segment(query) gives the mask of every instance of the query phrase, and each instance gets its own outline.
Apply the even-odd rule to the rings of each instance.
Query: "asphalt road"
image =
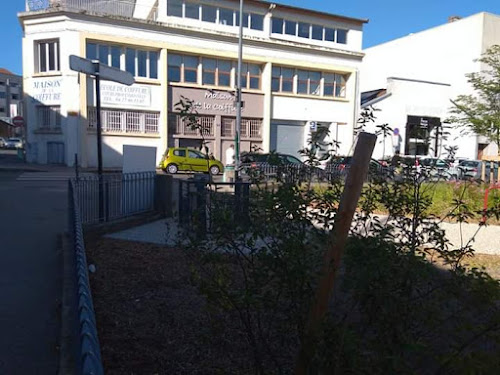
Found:
[[[57,374],[60,315],[61,277],[62,260],[58,244],[58,234],[66,230],[67,184],[63,181],[17,181],[20,171],[6,171],[0,169],[0,362],[0,374],[4,375]]]

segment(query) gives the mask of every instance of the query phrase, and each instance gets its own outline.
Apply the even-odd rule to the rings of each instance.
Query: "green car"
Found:
[[[216,175],[223,172],[224,168],[222,163],[214,158],[194,149],[182,147],[176,148],[169,148],[165,153],[160,164],[161,169],[165,171],[166,173],[175,174],[179,171],[186,171],[210,173],[212,175]]]

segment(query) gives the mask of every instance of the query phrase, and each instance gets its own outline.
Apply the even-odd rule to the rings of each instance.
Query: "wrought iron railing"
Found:
[[[159,134],[159,128],[160,112],[151,112],[115,109],[101,109],[101,124],[103,132],[142,134]],[[97,112],[95,107],[88,107],[88,129],[92,130],[96,129],[97,119]]]
[[[69,183],[69,232],[71,241],[71,245],[68,250],[73,252],[69,258],[74,260],[70,266],[72,267],[74,279],[71,284],[75,298],[70,299],[75,302],[72,309],[77,318],[72,330],[74,339],[75,353],[77,356],[72,373],[85,375],[89,374],[100,375],[104,374],[101,355],[91,291],[88,274],[88,266],[86,258],[82,223],[78,201],[75,189],[75,182],[70,180]]]
[[[106,222],[154,210],[155,172],[144,172],[140,173],[114,174],[105,174],[102,179],[103,204],[103,208],[101,213],[99,199],[99,179],[97,175],[87,176],[82,177],[75,181],[75,187],[83,224],[93,224],[101,222]]]
[[[136,0],[26,0],[26,11],[59,10],[85,11],[90,13],[115,16],[153,20],[157,20],[158,10],[157,1],[150,1],[151,5],[142,4],[138,4]]]

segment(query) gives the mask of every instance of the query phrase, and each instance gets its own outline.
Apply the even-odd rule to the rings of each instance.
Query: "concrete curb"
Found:
[[[0,171],[4,171],[23,172],[48,172],[48,170],[46,169],[41,169],[33,167],[29,167],[21,166],[20,167],[14,166],[1,166],[0,164]]]

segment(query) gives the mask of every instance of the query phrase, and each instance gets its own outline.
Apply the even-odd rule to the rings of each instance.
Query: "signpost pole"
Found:
[[[94,63],[95,73],[96,113],[97,140],[98,174],[99,192],[99,219],[101,222],[104,218],[104,202],[103,179],[102,156],[102,135],[101,112],[101,104],[100,85],[99,62]]]

